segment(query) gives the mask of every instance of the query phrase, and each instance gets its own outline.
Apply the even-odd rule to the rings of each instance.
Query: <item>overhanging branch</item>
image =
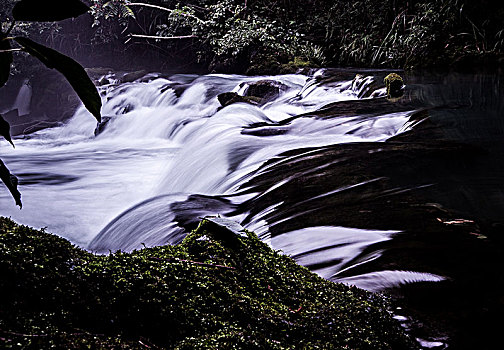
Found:
[[[0,50],[0,53],[5,53],[12,52],[23,51],[23,48],[13,48],[15,49]]]
[[[144,38],[147,39],[160,39],[164,40],[181,39],[195,38],[198,37],[194,35],[180,36],[173,36],[167,37],[161,36],[147,35],[133,34],[129,34],[130,37]]]
[[[156,5],[149,4],[145,3],[127,3],[127,6],[139,6],[148,7],[164,11],[172,13],[173,12],[177,10],[170,9]],[[183,12],[180,12],[181,15],[189,17],[194,19],[198,21],[199,22],[204,22],[204,21],[197,17],[191,14]]]

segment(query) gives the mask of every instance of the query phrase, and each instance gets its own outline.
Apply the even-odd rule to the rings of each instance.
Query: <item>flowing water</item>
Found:
[[[502,250],[501,232],[504,215],[504,147],[503,86],[500,76],[476,75],[406,76],[405,96],[396,101],[385,100],[382,80],[386,72],[361,70],[362,77],[349,70],[320,70],[311,75],[289,75],[270,77],[251,77],[227,75],[148,75],[132,83],[116,84],[113,76],[108,77],[111,84],[101,87],[105,125],[95,137],[96,121],[82,106],[66,124],[15,139],[16,150],[1,141],[0,158],[19,179],[24,207],[19,211],[6,190],[0,192],[0,213],[28,226],[44,227],[91,251],[132,250],[148,246],[177,243],[205,215],[222,215],[257,233],[265,241],[327,279],[356,285],[365,289],[393,293],[401,306],[395,317],[417,337],[423,348],[484,348],[502,321],[492,321],[503,309],[504,274],[499,256]],[[222,108],[216,95],[229,91],[245,94],[250,83],[270,78],[281,84],[280,92],[257,106],[240,102]]]

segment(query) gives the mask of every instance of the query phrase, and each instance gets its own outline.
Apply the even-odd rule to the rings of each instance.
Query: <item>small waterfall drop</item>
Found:
[[[502,75],[404,75],[406,85],[402,99],[386,100],[383,84],[384,71],[321,69],[311,74],[252,77],[232,75],[149,74],[133,82],[120,83],[120,76],[109,75],[101,87],[103,123],[97,126],[93,117],[81,106],[65,124],[15,138],[16,150],[0,138],[0,158],[19,179],[24,209],[18,210],[8,192],[0,190],[0,213],[22,224],[44,228],[94,252],[126,251],[164,244],[176,244],[207,215],[219,215],[257,233],[259,238],[329,280],[346,283],[374,291],[390,291],[420,306],[441,329],[455,319],[468,321],[467,329],[492,327],[491,317],[499,315],[502,298],[501,243],[504,171]],[[247,99],[251,87],[260,83],[278,86],[278,92],[265,98]],[[230,92],[239,102],[222,107],[218,95]],[[422,341],[424,348],[444,346],[445,341]],[[28,99],[28,89],[19,92],[19,103]],[[406,321],[416,319],[404,309]],[[427,294],[430,310],[424,309]]]
[[[375,78],[362,76],[323,83],[323,70],[311,77],[300,75],[288,75],[272,77],[249,77],[233,75],[176,75],[169,77],[150,74],[134,82],[120,84],[109,76],[110,84],[101,87],[103,122],[97,127],[89,113],[81,106],[72,118],[62,127],[42,130],[18,142],[17,153],[1,154],[13,171],[20,176],[25,207],[21,213],[8,209],[7,214],[22,222],[37,226],[45,226],[94,251],[125,250],[180,241],[183,232],[202,216],[220,214],[235,220],[256,231],[267,241],[272,241],[267,217],[277,205],[253,215],[240,208],[245,203],[259,200],[267,191],[246,193],[246,182],[262,171],[265,164],[279,155],[293,150],[325,147],[330,145],[357,142],[381,142],[403,130],[413,110],[367,115],[348,114],[335,117],[314,117],[306,115],[334,103],[370,98],[369,89],[376,89]],[[277,93],[260,104],[237,103],[221,108],[217,95],[231,91],[243,96],[254,83],[265,80],[273,81],[281,87]],[[41,202],[51,202],[51,206],[39,206]],[[38,192],[42,187],[53,190]]]

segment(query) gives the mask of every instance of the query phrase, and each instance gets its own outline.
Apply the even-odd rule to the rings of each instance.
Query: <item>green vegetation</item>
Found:
[[[401,97],[402,95],[402,91],[404,84],[402,77],[395,73],[390,73],[384,78],[384,82],[387,90],[387,98],[394,98]]]
[[[146,348],[205,349],[330,349],[410,349],[414,347],[387,310],[387,300],[382,296],[323,280],[289,258],[272,250],[252,233],[227,238],[220,228],[205,220],[180,245],[148,248],[130,253],[117,252],[106,256],[95,255],[78,248],[57,236],[16,224],[8,219],[0,218],[0,289],[3,295],[0,301],[0,339],[3,348],[44,349],[52,347],[68,349],[75,348]]]
[[[281,72],[305,66],[339,65],[412,68],[419,67],[445,67],[454,62],[461,62],[468,58],[470,62],[491,58],[495,61],[502,57],[504,28],[501,19],[504,14],[504,5],[488,1],[477,2],[466,0],[357,0],[353,1],[303,0],[276,1],[254,0],[192,0],[181,3],[173,0],[151,0],[140,3],[122,0],[94,0],[95,18],[107,18],[110,27],[110,22],[119,21],[124,34],[121,40],[147,41],[172,55],[192,56],[194,60],[207,65],[209,69],[225,72],[244,72],[251,68],[250,74]]]
[[[504,26],[501,19],[504,15],[504,4],[487,0],[477,2],[466,0],[354,0],[291,0],[287,1],[245,0],[146,0],[139,2],[124,0],[82,0],[90,6],[93,18],[80,17],[71,21],[44,23],[20,22],[14,30],[16,35],[30,35],[36,42],[42,42],[65,53],[71,53],[89,63],[93,57],[103,64],[115,64],[124,69],[135,69],[148,64],[155,68],[190,67],[211,71],[255,74],[288,73],[304,67],[343,66],[413,68],[426,67],[447,68],[456,63],[460,66],[482,65],[491,62],[497,64],[502,61],[504,45]],[[11,22],[11,10],[16,0],[0,0],[0,16],[5,33]],[[23,65],[24,70],[30,70],[30,64]]]
[[[90,6],[93,18],[82,16],[74,20],[61,23],[36,23],[22,22],[16,26],[16,35],[30,35],[35,41],[42,42],[65,53],[71,53],[89,64],[116,65],[122,69],[137,69],[148,64],[155,69],[164,68],[201,69],[209,71],[256,74],[289,73],[305,67],[344,66],[412,68],[426,67],[447,68],[455,63],[459,66],[481,66],[490,62],[497,64],[502,61],[504,45],[504,26],[501,19],[504,15],[504,4],[487,0],[477,2],[466,0],[354,0],[291,0],[287,1],[245,0],[145,0],[140,2],[124,0],[82,0]],[[10,10],[16,0],[0,0],[0,14],[5,32],[10,24]]]

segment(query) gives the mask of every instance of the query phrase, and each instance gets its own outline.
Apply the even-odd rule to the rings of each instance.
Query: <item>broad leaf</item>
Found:
[[[4,137],[7,141],[11,143],[14,148],[14,144],[11,138],[10,133],[10,126],[8,122],[3,119],[2,115],[0,115],[0,135]]]
[[[0,87],[4,86],[9,79],[10,71],[11,64],[13,60],[12,52],[0,52]],[[5,35],[0,33],[0,51],[10,50],[11,46],[9,40],[5,39]]]
[[[21,195],[17,188],[18,182],[18,180],[16,176],[12,175],[2,161],[1,159],[0,161],[0,178],[4,183],[9,190],[11,194],[15,200],[17,206],[18,205],[22,209]]]
[[[20,21],[58,21],[79,16],[90,10],[89,7],[78,0],[20,0],[14,7],[12,12],[15,20]]]
[[[81,65],[69,57],[62,54],[52,49],[34,42],[27,38],[19,37],[15,37],[14,40],[24,47],[25,51],[37,58],[49,68],[53,68],[62,73],[69,82],[79,97],[82,101],[84,105],[99,122],[101,121],[100,111],[102,103],[98,92],[95,86]]]

